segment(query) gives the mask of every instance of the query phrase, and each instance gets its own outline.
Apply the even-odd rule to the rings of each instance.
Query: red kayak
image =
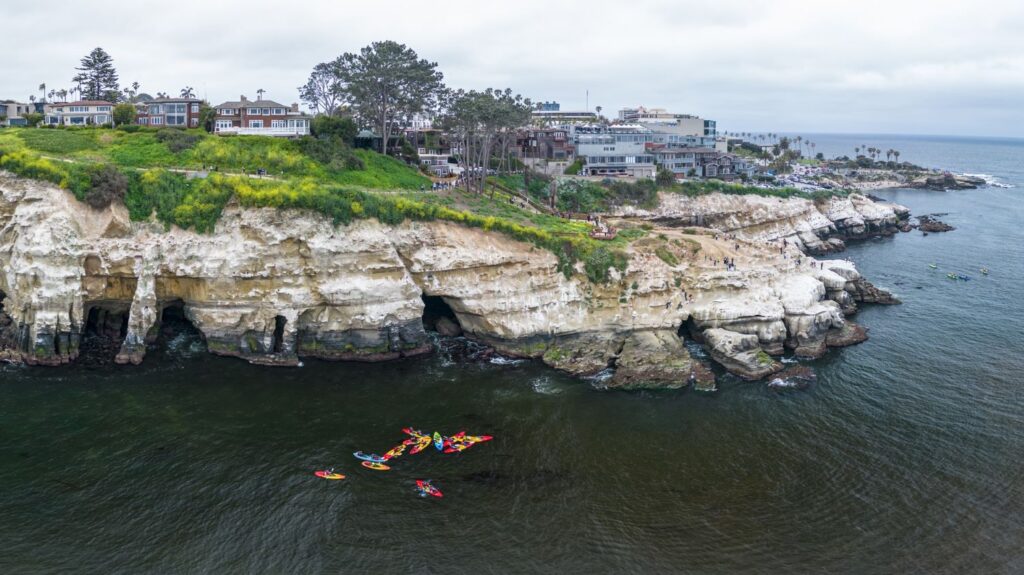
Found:
[[[440,498],[443,497],[442,492],[431,484],[429,480],[417,480],[416,483],[420,495],[425,497],[428,495]]]

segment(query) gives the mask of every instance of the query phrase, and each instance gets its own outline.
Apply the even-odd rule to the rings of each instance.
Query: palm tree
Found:
[[[30,103],[35,103],[36,99],[35,95],[30,95],[29,99]]]
[[[181,98],[194,98],[195,96],[194,89],[190,86],[186,86],[185,88],[181,89],[180,94]]]
[[[595,107],[595,108],[597,115],[600,117],[601,112],[603,108],[599,105]]]
[[[41,83],[38,88],[41,92],[43,100],[47,99],[46,98],[46,85],[45,83]]]
[[[50,101],[52,101],[57,93],[57,91],[52,89],[51,89],[48,94],[48,97]]]
[[[61,89],[58,93],[61,98],[62,103],[63,102],[67,102],[68,90],[66,89]]]
[[[258,95],[258,101],[262,100],[262,97],[265,92],[265,90],[261,88],[256,91]]]
[[[855,147],[855,157],[859,155],[860,152],[860,148],[859,147]]]

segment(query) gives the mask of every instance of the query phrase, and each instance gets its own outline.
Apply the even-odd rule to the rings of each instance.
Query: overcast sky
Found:
[[[437,62],[449,86],[464,88],[509,87],[535,100],[558,100],[564,109],[579,109],[601,105],[606,116],[623,106],[647,105],[717,119],[719,131],[838,132],[1024,136],[1024,0],[859,0],[855,1],[753,0],[518,0],[514,2],[419,0],[308,0],[293,2],[252,0],[152,1],[73,0],[53,2],[2,0],[0,98],[27,99],[43,81],[51,88],[68,88],[80,58],[98,45],[112,54],[123,86],[138,80],[143,91],[176,93],[187,84],[214,104],[265,88],[267,97],[287,104],[298,100],[297,89],[314,65],[377,40],[392,39],[412,46],[421,56]]]

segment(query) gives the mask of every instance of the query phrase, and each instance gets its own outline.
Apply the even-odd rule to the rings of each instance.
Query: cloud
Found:
[[[1024,2],[991,0],[984,3],[864,0],[844,3],[801,0],[736,0],[717,2],[679,0],[478,2],[469,0],[368,2],[309,0],[300,4],[246,0],[156,2],[140,0],[129,5],[111,0],[79,0],[56,9],[37,2],[19,2],[5,8],[5,20],[19,25],[5,27],[0,46],[7,56],[0,84],[0,97],[27,98],[42,81],[52,88],[68,87],[78,60],[98,44],[114,56],[123,84],[139,80],[145,92],[176,92],[187,84],[216,103],[264,88],[270,98],[291,103],[313,65],[376,40],[393,39],[410,45],[422,56],[438,62],[450,86],[466,88],[508,86],[536,100],[557,100],[570,109],[596,105],[610,111],[626,105],[660,106],[716,119],[723,130],[948,133],[1024,136],[1024,34]]]

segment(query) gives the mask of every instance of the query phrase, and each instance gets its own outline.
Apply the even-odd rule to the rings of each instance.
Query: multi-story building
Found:
[[[137,119],[137,124],[161,127],[197,128],[200,123],[200,100],[195,98],[158,98],[137,105],[138,114]]]
[[[25,114],[34,113],[35,109],[34,104],[17,102],[13,100],[4,100],[0,102],[0,125],[13,126],[22,126],[27,125],[27,121],[24,117]]]
[[[97,100],[82,100],[84,101],[67,102],[48,104],[46,108],[44,123],[54,125],[101,125],[111,123],[113,103],[107,101]]]
[[[581,124],[592,124],[598,122],[598,117],[596,113],[587,111],[536,110],[532,111],[532,119],[535,124],[544,125]]]
[[[691,177],[718,178],[730,180],[739,175],[745,173],[751,175],[752,168],[743,160],[732,154],[723,153],[707,147],[675,148],[666,147],[651,151],[659,166],[674,173],[678,176]]]
[[[574,147],[567,128],[544,128],[542,129],[532,129],[522,132],[518,142],[522,157],[560,161],[572,159],[574,153]]]
[[[654,177],[655,171],[654,156],[646,150],[652,136],[650,131],[638,125],[618,125],[606,127],[578,128],[573,131],[577,157],[585,157],[584,171],[588,175],[598,176],[605,175],[625,175],[635,177]]]
[[[216,111],[214,130],[217,134],[260,135],[291,137],[301,136],[310,134],[310,124],[312,117],[300,111],[298,103],[287,106],[273,101],[260,98],[252,102],[242,94],[239,101],[224,102],[215,107]]]
[[[450,141],[440,129],[422,129],[408,128],[404,134],[405,139],[416,149],[420,164],[426,167],[434,176],[445,177],[451,175],[453,170],[453,164],[449,161],[452,154],[452,147]]]
[[[669,113],[664,108],[646,108],[641,106],[636,108],[624,108],[619,111],[618,116],[621,122],[637,123],[654,129],[655,126],[662,127],[667,131],[680,136],[709,137],[713,139],[717,134],[716,121],[704,119],[694,115]]]

